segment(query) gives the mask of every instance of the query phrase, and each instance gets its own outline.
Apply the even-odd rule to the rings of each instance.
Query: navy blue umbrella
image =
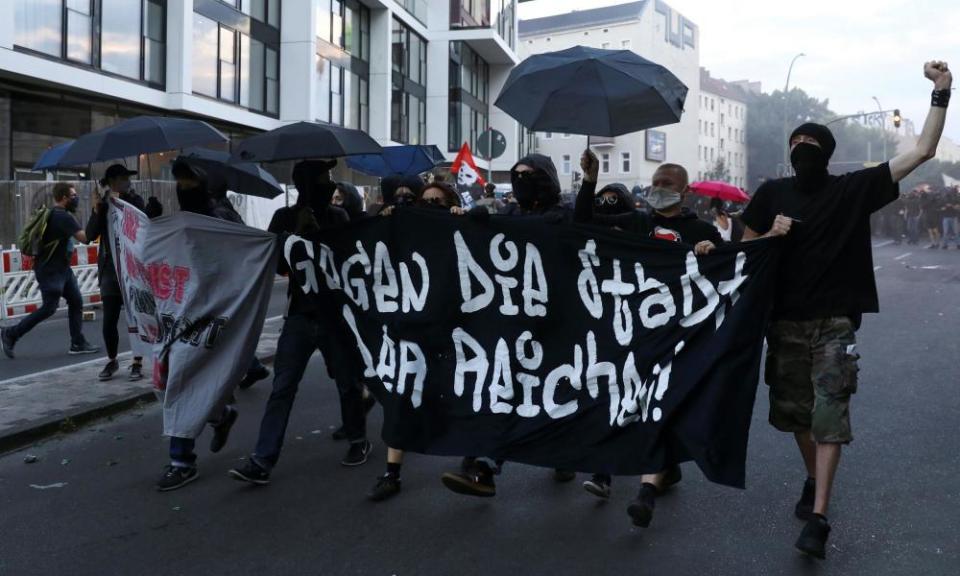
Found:
[[[383,178],[388,176],[405,175],[418,175],[431,169],[444,160],[442,152],[434,145],[403,145],[399,146],[384,147],[382,154],[361,155],[348,157],[347,163],[351,168],[366,174]]]
[[[226,183],[227,189],[242,194],[272,199],[284,192],[283,188],[273,176],[257,164],[252,162],[230,163],[230,153],[203,148],[193,148],[186,150],[176,159],[203,169],[208,174],[216,174]]]
[[[246,139],[238,145],[230,161],[237,162],[270,162],[288,160],[331,158],[365,154],[380,154],[383,150],[379,144],[365,132],[325,123],[297,122]]]
[[[204,121],[172,117],[140,116],[124,120],[106,128],[78,137],[58,161],[57,166],[77,166],[128,157],[174,150],[201,145],[225,142],[229,139]]]
[[[46,150],[41,156],[33,167],[33,170],[49,170],[58,167],[61,158],[72,145],[74,141],[69,141],[52,147]]]
[[[512,70],[495,104],[530,130],[612,137],[680,121],[688,88],[667,69],[627,50],[605,50],[578,46],[565,50],[531,56]]]

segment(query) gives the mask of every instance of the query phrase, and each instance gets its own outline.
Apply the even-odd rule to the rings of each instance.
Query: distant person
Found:
[[[723,201],[715,198],[711,201],[710,210],[714,225],[720,234],[721,238],[724,242],[739,242],[742,238],[744,230],[744,226],[740,220],[729,213],[726,208]]]
[[[499,214],[503,208],[503,203],[498,200],[496,196],[496,185],[492,183],[487,183],[484,189],[483,197],[476,201],[476,206],[481,206],[487,209],[490,214]]]
[[[932,190],[926,190],[922,195],[921,200],[922,220],[924,228],[927,231],[930,243],[927,247],[929,249],[937,249],[940,244],[940,227],[941,223],[940,212],[940,196]]]
[[[944,195],[944,199],[940,208],[940,214],[942,221],[941,249],[947,250],[951,239],[952,239],[956,247],[960,250],[960,234],[958,234],[958,217],[960,217],[960,194],[956,189],[950,188]]]
[[[70,266],[70,260],[75,240],[85,244],[88,237],[75,216],[80,201],[73,185],[61,182],[53,186],[54,205],[47,216],[46,226],[41,239],[42,252],[35,258],[34,273],[42,296],[42,305],[14,326],[0,329],[0,341],[4,353],[9,359],[14,359],[14,348],[17,342],[38,324],[54,315],[58,308],[61,297],[66,300],[68,307],[69,329],[71,340],[69,351],[71,355],[96,353],[100,349],[88,343],[82,332],[82,312],[83,300],[75,275]]]

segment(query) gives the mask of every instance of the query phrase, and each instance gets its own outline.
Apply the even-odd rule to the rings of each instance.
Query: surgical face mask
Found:
[[[645,198],[647,202],[655,211],[661,211],[674,206],[680,203],[682,199],[681,193],[671,189],[662,187],[652,187]]]
[[[79,205],[79,197],[73,197],[66,203],[66,210],[70,212],[74,212],[78,209]]]

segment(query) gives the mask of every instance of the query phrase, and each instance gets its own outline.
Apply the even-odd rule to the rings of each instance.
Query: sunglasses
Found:
[[[595,205],[598,206],[608,205],[612,206],[619,203],[619,198],[615,196],[599,196],[595,198]]]

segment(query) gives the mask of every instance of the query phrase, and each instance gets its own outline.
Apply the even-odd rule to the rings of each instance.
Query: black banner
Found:
[[[772,289],[777,249],[767,241],[727,245],[704,257],[695,257],[691,247],[591,227],[557,224],[539,218],[493,217],[484,222],[433,211],[403,209],[388,217],[372,218],[343,231],[307,239],[291,236],[284,249],[296,283],[322,306],[331,329],[341,330],[356,357],[330,360],[354,363],[385,408],[384,440],[392,447],[428,454],[483,456],[571,470],[629,475],[658,471],[673,463],[694,459],[711,481],[742,487],[749,426],[757,386],[763,336]]]

